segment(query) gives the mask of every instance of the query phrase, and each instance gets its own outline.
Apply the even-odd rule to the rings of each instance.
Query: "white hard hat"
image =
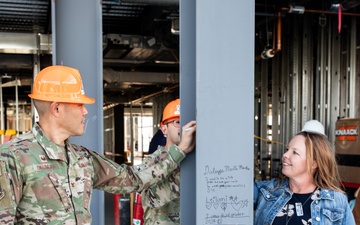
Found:
[[[325,134],[324,127],[318,120],[308,120],[304,125],[301,131],[303,132],[316,133],[326,136]]]

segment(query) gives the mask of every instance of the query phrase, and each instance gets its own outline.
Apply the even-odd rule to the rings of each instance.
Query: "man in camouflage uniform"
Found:
[[[141,193],[142,201],[144,212],[144,225],[171,225],[180,224],[180,169],[179,167],[174,170],[172,174],[163,181],[156,184],[145,190]],[[158,154],[162,152],[166,152],[172,146],[180,143],[180,100],[178,99],[172,101],[164,108],[163,117],[161,124],[161,129],[166,138],[166,146],[159,146],[157,151],[153,154]]]
[[[112,193],[127,193],[141,191],[162,180],[178,168],[179,164],[194,147],[195,141],[194,132],[183,132],[183,137],[178,146],[174,145],[166,151],[159,152],[148,158],[139,166],[133,166],[119,165],[114,162],[95,152],[69,142],[68,137],[73,136],[78,136],[84,133],[86,109],[84,104],[93,104],[95,100],[85,95],[82,86],[81,76],[78,70],[63,66],[50,66],[41,71],[37,76],[34,83],[33,91],[30,95],[39,114],[39,122],[35,124],[31,131],[5,144],[0,147],[0,224],[5,225],[15,224],[30,225],[41,225],[45,224],[54,225],[64,224],[69,225],[82,224],[91,225],[91,216],[89,211],[92,188],[100,189]],[[192,121],[185,125],[184,129],[192,126],[195,131],[196,122]]]

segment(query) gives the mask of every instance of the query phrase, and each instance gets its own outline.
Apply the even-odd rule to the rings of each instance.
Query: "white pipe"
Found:
[[[289,11],[287,12],[297,14],[303,14],[305,12],[305,8],[302,6],[296,6],[290,5]]]
[[[275,54],[273,49],[267,49],[269,50],[264,50],[261,54],[261,58],[264,59],[266,59],[274,57]]]

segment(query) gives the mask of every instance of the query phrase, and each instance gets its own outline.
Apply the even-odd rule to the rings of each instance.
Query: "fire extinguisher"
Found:
[[[141,195],[140,193],[136,193],[134,208],[133,223],[131,224],[136,225],[142,225],[144,224],[143,215],[144,213],[142,205]]]

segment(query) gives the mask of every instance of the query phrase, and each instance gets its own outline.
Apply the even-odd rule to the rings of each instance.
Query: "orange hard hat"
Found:
[[[179,118],[180,116],[180,99],[176,99],[167,104],[165,108],[164,108],[162,120],[160,124],[161,126],[164,125],[165,122],[172,119]]]
[[[35,79],[33,87],[32,93],[28,95],[30,98],[44,101],[74,103],[92,104],[96,100],[92,98],[85,95],[81,76],[78,70],[70,67],[64,66],[56,65],[47,67],[39,72]]]

